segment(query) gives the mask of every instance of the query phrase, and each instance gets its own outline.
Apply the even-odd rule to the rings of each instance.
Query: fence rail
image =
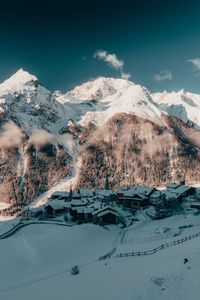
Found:
[[[190,235],[181,239],[173,241],[173,242],[166,243],[159,246],[153,249],[145,251],[141,251],[129,252],[120,253],[114,257],[123,257],[138,256],[151,255],[166,248],[177,245],[182,243],[200,236],[200,232],[198,232],[198,233]]]
[[[111,251],[107,253],[107,254],[100,257],[99,256],[99,260],[104,260],[109,258],[113,255],[116,250],[116,247],[114,247]]]
[[[16,233],[23,228],[27,226],[41,224],[48,224],[61,226],[72,227],[72,225],[68,224],[61,223],[57,222],[45,221],[31,221],[33,222],[25,223],[18,223],[18,224],[14,226],[6,232],[0,235],[0,239],[4,239],[8,238],[12,236]]]

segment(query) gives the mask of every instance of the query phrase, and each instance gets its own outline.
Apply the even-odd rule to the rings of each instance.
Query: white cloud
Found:
[[[123,72],[124,62],[123,60],[118,59],[117,55],[113,53],[114,54],[109,54],[107,51],[103,50],[97,50],[94,54],[94,58],[99,58],[97,59],[102,60],[106,62],[110,68],[112,68],[121,72],[121,78],[128,80],[131,76],[131,74],[128,74]]]
[[[200,70],[200,58],[193,58],[195,59],[190,59],[186,61],[193,64],[192,65],[195,67],[196,70]]]
[[[131,74],[130,73],[126,73],[122,72],[121,74],[121,78],[127,80],[129,80],[131,76]]]
[[[168,70],[164,70],[162,71],[158,74],[156,74],[153,76],[153,80],[161,82],[160,81],[168,80],[172,80],[173,76],[172,77],[172,72]]]
[[[122,70],[123,66],[124,66],[124,62],[123,61],[118,59],[116,55],[117,54],[111,54],[107,53],[107,51],[102,50],[98,50],[94,53],[94,57],[104,61],[107,62],[110,67],[113,68],[117,70]]]

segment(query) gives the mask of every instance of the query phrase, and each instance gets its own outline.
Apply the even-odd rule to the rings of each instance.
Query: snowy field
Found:
[[[10,230],[13,226],[17,225],[20,221],[20,219],[19,218],[15,218],[10,216],[0,216],[0,235]]]
[[[58,299],[77,300],[81,299],[86,300],[158,300],[162,299],[183,300],[190,299],[197,300],[200,296],[200,237],[163,250],[153,255],[127,258],[115,258],[116,253],[142,249],[148,250],[169,241],[173,241],[200,231],[200,216],[187,216],[181,215],[151,222],[148,218],[143,218],[129,228],[125,229],[125,235],[123,239],[119,239],[120,229],[116,226],[109,226],[107,230],[101,227],[90,224],[86,224],[70,228],[51,225],[32,225],[25,228],[12,237],[5,240],[0,240],[0,300],[7,300],[49,300]],[[113,246],[117,246],[117,251],[112,258],[102,261],[98,261],[98,257],[108,252]],[[70,275],[70,268],[76,264],[80,265],[80,273],[74,276]],[[184,263],[186,257],[188,262]]]

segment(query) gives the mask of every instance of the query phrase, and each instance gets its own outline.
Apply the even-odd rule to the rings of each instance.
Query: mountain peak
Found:
[[[21,68],[15,73],[7,80],[4,82],[9,81],[17,81],[23,83],[21,82],[25,83],[31,81],[36,81],[38,80],[37,77],[24,70],[25,69]]]
[[[123,90],[125,90],[132,85],[134,85],[135,84],[131,82],[124,79],[118,78],[119,79],[108,77],[99,77],[95,79],[82,84],[82,85],[76,87],[71,91],[66,94],[66,96],[73,99],[86,100],[99,100],[117,93]]]
[[[0,85],[0,92],[1,96],[3,94],[15,92],[19,92],[23,91],[28,84],[29,83],[38,81],[37,77],[34,76],[29,73],[22,68],[20,68],[17,72],[13,74],[10,78],[6,80],[2,83]]]

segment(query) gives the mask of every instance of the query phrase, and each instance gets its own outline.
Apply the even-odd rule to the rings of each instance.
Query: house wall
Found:
[[[143,200],[136,198],[124,198],[123,201],[123,205],[128,208],[131,208],[135,210],[141,210],[139,209],[144,208],[149,205],[149,201],[148,199],[144,200]]]
[[[48,206],[46,207],[45,208],[45,216],[48,217],[54,217],[55,213],[53,208]]]
[[[110,213],[109,213],[105,215],[100,217],[99,219],[99,223],[102,224],[117,224],[119,220],[118,221],[118,217]]]

